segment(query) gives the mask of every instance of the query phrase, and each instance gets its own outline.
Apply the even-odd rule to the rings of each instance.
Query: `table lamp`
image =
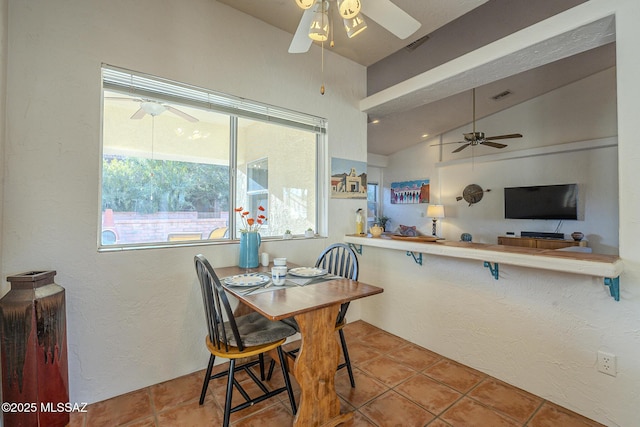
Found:
[[[436,237],[436,227],[438,218],[445,218],[444,211],[444,206],[442,205],[430,204],[427,209],[427,216],[432,218],[433,223],[432,230],[432,235]]]

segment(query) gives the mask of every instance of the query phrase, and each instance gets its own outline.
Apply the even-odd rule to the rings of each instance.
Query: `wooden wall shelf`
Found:
[[[363,254],[362,246],[369,246],[409,252],[416,254],[426,254],[476,260],[482,261],[484,266],[488,268],[495,279],[499,278],[498,265],[503,264],[586,275],[604,278],[604,283],[609,289],[611,296],[619,302],[619,277],[624,269],[623,261],[618,256],[513,246],[498,245],[469,242],[440,241],[423,243],[419,242],[395,240],[383,236],[379,238],[364,237],[357,235],[345,235],[344,240],[348,244],[360,247],[360,253]]]

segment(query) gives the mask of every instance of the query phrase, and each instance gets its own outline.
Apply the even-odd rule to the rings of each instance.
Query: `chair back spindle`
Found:
[[[237,347],[239,351],[243,351],[244,347],[229,300],[213,268],[205,257],[201,255],[196,255],[195,260],[195,265],[201,288],[210,341],[220,350],[224,346],[224,351],[229,351],[230,339],[227,334],[227,328],[225,328],[225,314],[227,319],[227,324],[232,333]]]
[[[316,266],[325,269],[330,273],[339,276],[354,280],[358,280],[358,261],[354,251],[348,246],[342,243],[337,243],[329,246],[321,253],[316,262]]]

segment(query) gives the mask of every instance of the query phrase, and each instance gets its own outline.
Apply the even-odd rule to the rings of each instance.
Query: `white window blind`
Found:
[[[172,81],[159,77],[137,73],[109,65],[103,64],[102,69],[103,88],[142,98],[165,101],[207,109],[236,116],[269,122],[323,134],[326,133],[326,119],[269,105],[230,95]]]

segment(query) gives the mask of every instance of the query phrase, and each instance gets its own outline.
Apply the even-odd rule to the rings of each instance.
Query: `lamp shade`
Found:
[[[349,38],[351,38],[358,34],[368,27],[363,17],[359,14],[351,19],[344,19],[345,29]]]
[[[444,207],[445,206],[441,205],[432,204],[428,206],[427,211],[427,216],[433,218],[443,218],[445,217],[444,212]]]
[[[319,41],[326,41],[329,37],[329,21],[327,12],[324,10],[323,3],[315,14],[312,22],[310,26],[309,36],[312,40]]]
[[[361,5],[360,0],[340,0],[338,3],[339,13],[343,19],[349,19],[355,17],[359,13],[361,9]]]
[[[315,2],[315,0],[296,0],[297,5],[301,8],[304,9],[308,9],[312,7]]]

